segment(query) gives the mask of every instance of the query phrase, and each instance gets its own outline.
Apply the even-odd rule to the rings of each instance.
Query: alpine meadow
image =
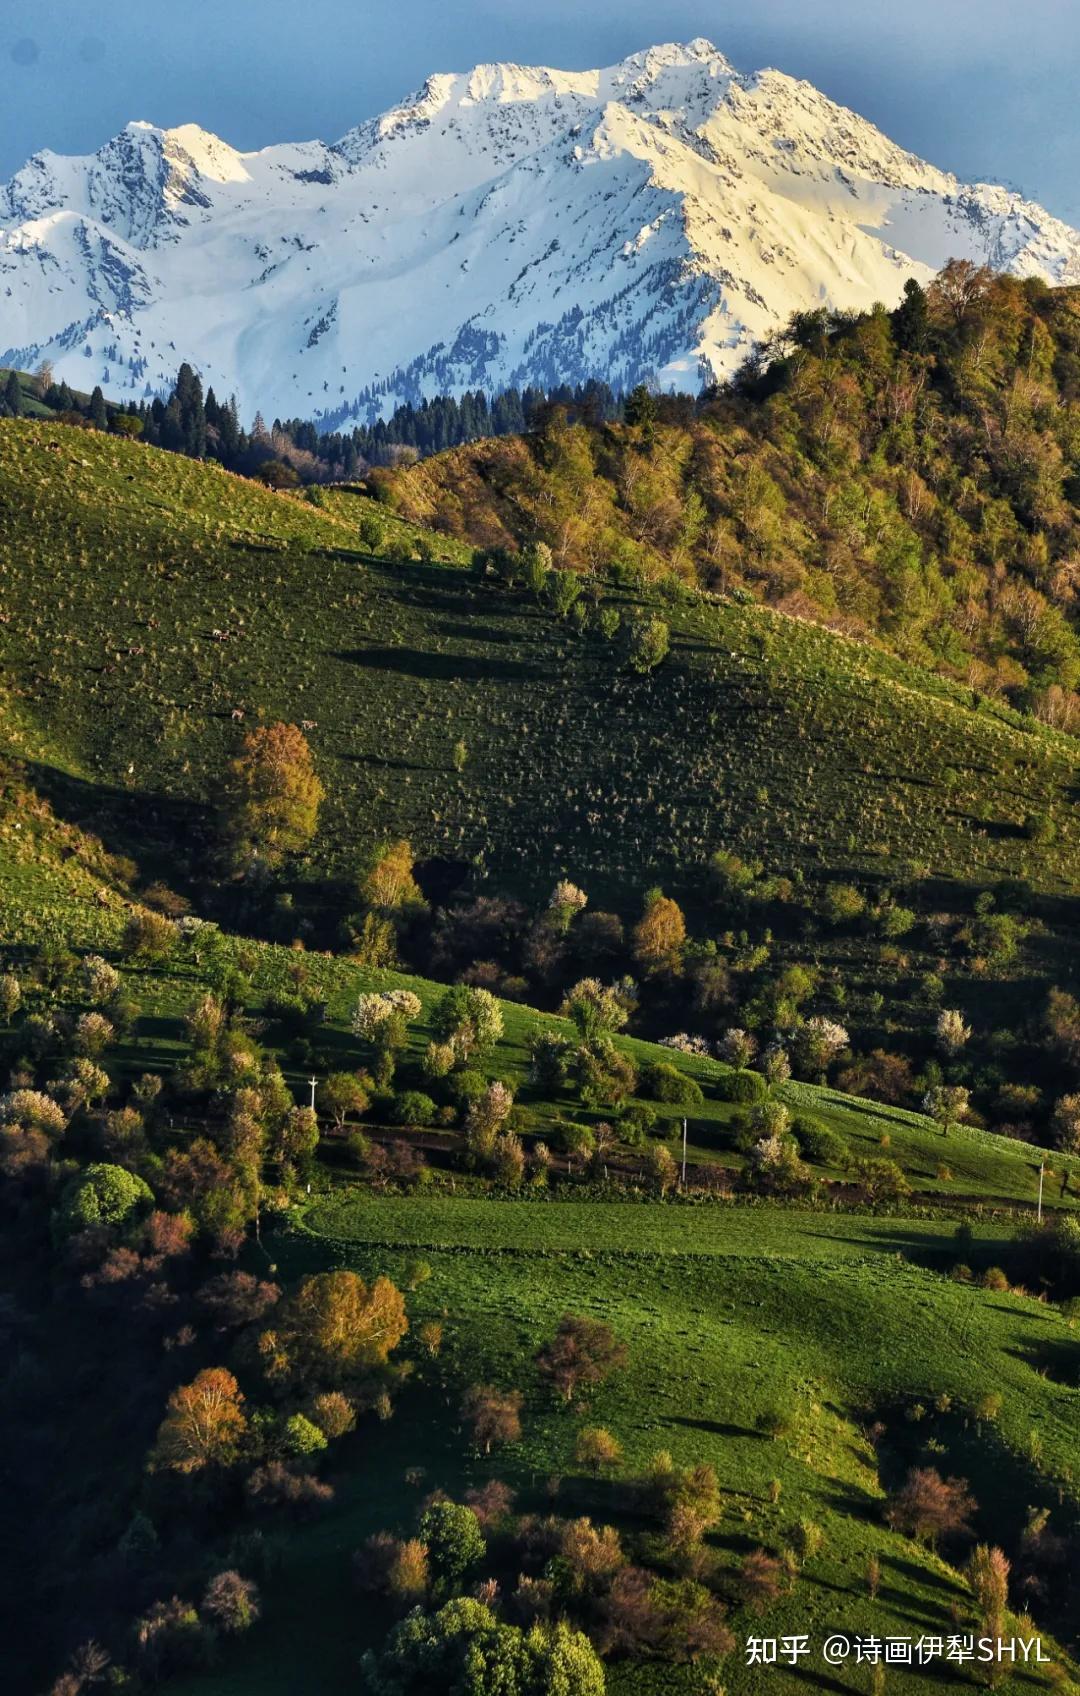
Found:
[[[0,193],[0,1283],[4,1678],[20,1696],[707,1696],[1080,1691],[1080,234],[1012,189],[959,183],[807,85],[772,71],[746,78],[701,38],[582,73],[493,64],[446,76],[341,139],[239,152],[204,129],[133,124],[93,156],[35,155]]]

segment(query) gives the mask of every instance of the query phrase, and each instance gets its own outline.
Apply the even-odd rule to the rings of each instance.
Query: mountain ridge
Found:
[[[330,143],[309,140],[242,152],[195,124],[163,131],[141,119],[82,159],[40,152],[0,190],[0,364],[27,368],[47,358],[73,387],[101,385],[124,400],[162,391],[184,357],[221,393],[237,392],[242,409],[314,414],[329,426],[440,392],[579,382],[597,376],[624,388],[643,380],[685,390],[729,375],[751,347],[797,311],[823,304],[854,309],[897,299],[908,276],[925,280],[953,254],[1057,283],[1080,280],[1080,233],[1003,187],[965,184],[893,143],[869,122],[778,70],[743,75],[702,38],[647,49],[603,70],[578,72],[496,63],[429,77],[419,90]]]

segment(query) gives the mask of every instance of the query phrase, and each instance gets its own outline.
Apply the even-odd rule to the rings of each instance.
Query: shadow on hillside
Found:
[[[975,832],[983,834],[987,838],[995,840],[1028,840],[1028,832],[1025,826],[1012,821],[981,818],[971,813],[951,810],[947,816],[973,828]]]
[[[99,838],[108,853],[135,859],[144,882],[159,876],[175,888],[179,868],[177,854],[200,849],[209,834],[210,813],[205,804],[187,797],[172,797],[139,789],[128,789],[115,784],[88,781],[41,762],[28,761],[25,769],[32,785],[60,821],[86,830]]]
[[[892,1229],[864,1233],[856,1229],[846,1232],[807,1229],[805,1234],[816,1238],[826,1244],[841,1242],[859,1246],[869,1252],[876,1250],[894,1257],[898,1251],[911,1263],[929,1269],[940,1269],[943,1263],[950,1263],[960,1256],[951,1234],[948,1221],[943,1236],[936,1241],[916,1233],[905,1231],[899,1223]],[[999,1255],[1009,1246],[1009,1239],[1003,1236],[995,1239],[979,1239],[977,1246],[980,1262],[988,1256]]]
[[[672,1416],[668,1423],[730,1438],[749,1438],[759,1440],[766,1440],[765,1434],[752,1428],[732,1423],[726,1423],[704,1418],[694,1418],[686,1416]]]
[[[441,680],[510,681],[543,680],[551,676],[542,666],[515,660],[437,653],[404,646],[330,651],[331,657],[368,669],[399,673],[404,676]]]
[[[371,753],[353,753],[341,751],[338,756],[344,763],[367,766],[378,770],[418,772],[445,772],[447,768],[443,765],[408,760]]]
[[[433,626],[435,635],[455,640],[486,643],[498,647],[519,647],[524,639],[521,633],[482,622],[478,614],[475,620],[443,618]],[[531,642],[535,639],[531,636],[527,639]]]

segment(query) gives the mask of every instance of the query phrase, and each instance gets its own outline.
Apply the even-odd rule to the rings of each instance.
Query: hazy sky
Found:
[[[0,0],[0,181],[39,148],[91,152],[132,117],[169,125],[194,120],[242,149],[317,136],[329,140],[413,90],[431,71],[469,68],[476,61],[504,59],[582,68],[610,63],[647,44],[706,35],[744,71],[771,64],[812,81],[879,124],[893,139],[967,178],[1005,181],[1080,225],[1080,0],[742,0],[738,6],[715,0],[332,0]]]

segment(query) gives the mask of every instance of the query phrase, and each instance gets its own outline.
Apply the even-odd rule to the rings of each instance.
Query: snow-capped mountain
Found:
[[[165,131],[135,122],[90,158],[37,154],[0,192],[0,364],[32,368],[46,357],[74,387],[134,398],[165,389],[186,357],[221,394],[237,393],[243,414],[320,416],[329,423],[431,393],[601,378],[622,387],[644,379],[683,389],[731,371],[751,345],[800,309],[823,303],[856,308],[897,299],[908,275],[926,279],[950,256],[964,256],[1056,282],[1080,282],[1080,233],[1000,186],[966,185],[893,144],[870,123],[776,70],[744,77],[707,41],[655,47],[606,70],[579,73],[496,64],[431,78],[415,96],[330,145],[314,141],[241,154],[195,125]]]

